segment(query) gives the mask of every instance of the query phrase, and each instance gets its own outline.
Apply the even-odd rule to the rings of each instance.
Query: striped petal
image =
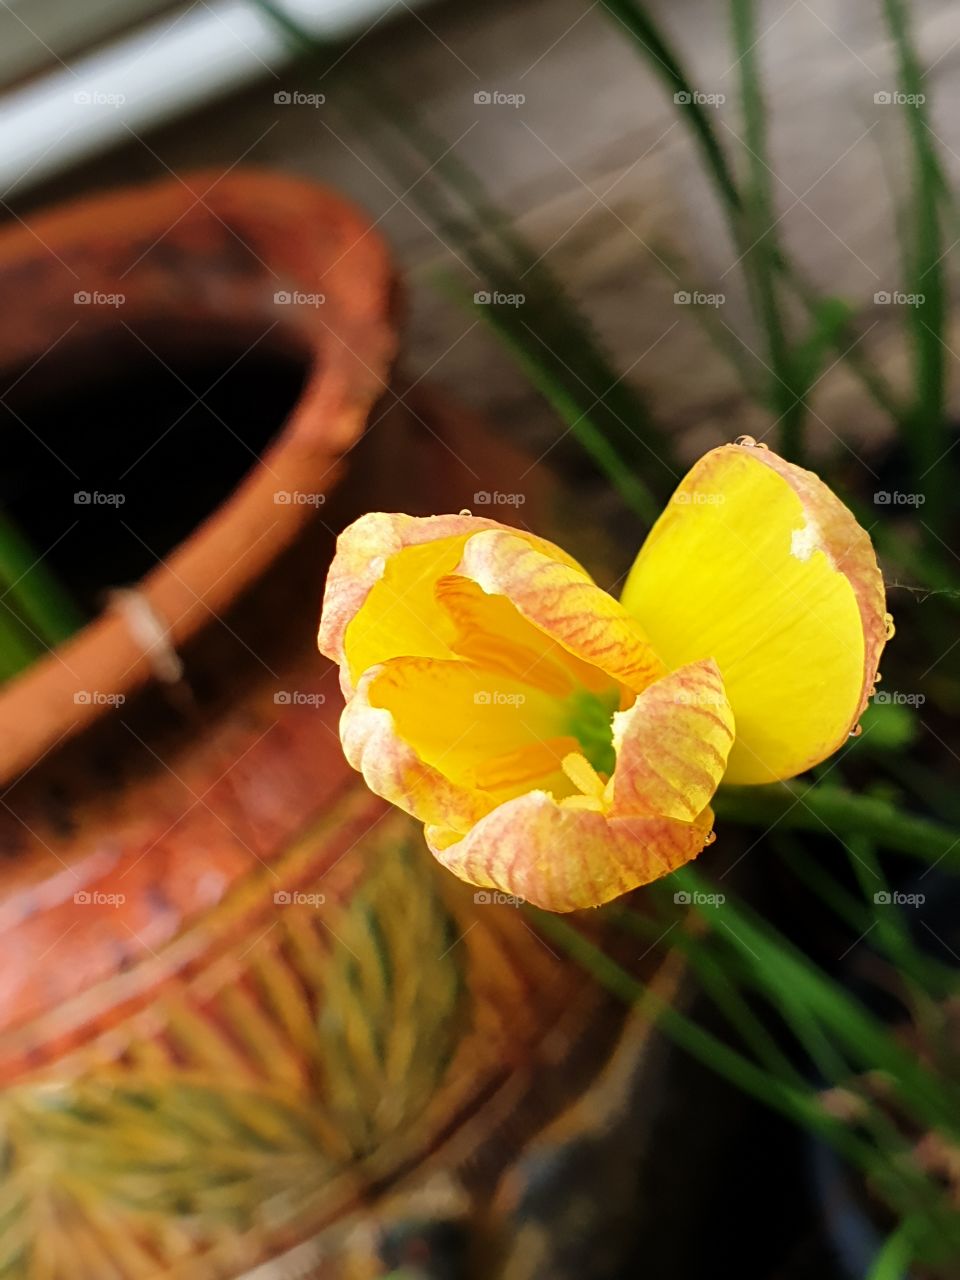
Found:
[[[481,532],[507,532],[544,555],[583,575],[581,567],[559,547],[528,533],[508,529],[494,520],[466,515],[410,516],[405,514],[376,512],[360,517],[338,536],[336,553],[327,576],[318,641],[319,650],[338,664],[344,695],[350,697],[361,674],[374,665],[399,656],[451,658],[458,629],[455,619],[437,604],[437,583],[455,569],[468,539]]]
[[[604,796],[569,798],[537,790],[498,806],[463,836],[437,823],[427,828],[427,842],[442,863],[466,881],[514,895],[555,912],[596,906],[671,872],[699,854],[709,839],[713,821],[708,804],[724,772],[733,737],[733,718],[715,662],[707,661],[676,671],[646,688],[630,709],[613,717],[617,766]]]
[[[487,594],[506,597],[524,618],[570,653],[607,677],[638,693],[667,671],[642,627],[621,604],[595,584],[586,572],[572,561],[555,557],[549,544],[538,544],[512,530],[502,528],[478,533],[465,543],[457,573],[479,585]]]
[[[442,828],[428,827],[425,836],[433,853],[443,865],[466,882],[514,895],[550,911],[563,912],[597,906],[668,873],[697,856],[708,840],[713,818],[709,810],[692,823],[664,817],[609,816],[595,811],[565,807],[544,791],[532,791],[502,805],[483,818],[463,837]]]
[[[388,708],[371,704],[368,691],[380,674],[381,668],[375,667],[361,677],[353,697],[349,699],[341,716],[340,734],[345,756],[349,764],[361,774],[370,790],[422,821],[440,824],[456,831],[465,831],[491,809],[491,800],[468,786],[451,781],[440,769],[422,759],[414,747],[398,735],[392,713]]]
[[[734,718],[716,663],[709,660],[684,667],[650,686],[627,711],[614,716],[614,743],[617,755],[612,808],[614,813],[658,815],[684,821],[695,821],[710,802],[725,771],[734,738]]]

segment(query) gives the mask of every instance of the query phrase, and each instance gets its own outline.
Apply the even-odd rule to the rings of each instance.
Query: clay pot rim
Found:
[[[291,234],[312,225],[318,256],[296,285],[307,291],[318,282],[311,272],[326,260],[324,313],[311,330],[298,329],[297,340],[307,357],[307,374],[300,396],[267,449],[231,492],[178,546],[111,607],[0,689],[0,782],[6,784],[117,705],[102,695],[130,695],[161,676],[173,653],[219,616],[319,514],[317,505],[277,502],[274,495],[285,490],[329,494],[341,479],[346,455],[363,434],[370,410],[387,387],[397,351],[396,279],[385,245],[369,219],[335,193],[315,183],[264,169],[248,168],[222,174],[208,169],[79,198],[0,232],[0,281],[4,264],[43,243],[71,238],[89,245],[116,232],[116,222],[143,230],[144,218],[195,205],[197,191],[212,191],[199,207],[220,221],[226,209],[234,226],[245,210],[254,228],[265,211]],[[264,219],[255,252],[268,266],[270,248],[288,249],[275,225]],[[151,647],[150,633],[157,623],[165,638]]]

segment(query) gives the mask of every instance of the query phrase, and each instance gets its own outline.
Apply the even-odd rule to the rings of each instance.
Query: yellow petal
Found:
[[[327,577],[318,641],[320,651],[339,664],[344,695],[350,697],[362,673],[374,665],[398,656],[453,657],[451,644],[462,631],[454,617],[438,604],[437,585],[456,567],[468,538],[485,531],[507,532],[551,560],[583,573],[575,561],[552,543],[485,518],[457,515],[415,517],[400,513],[375,512],[361,517],[339,535],[335,556]]]
[[[464,661],[406,658],[396,658],[378,667],[366,686],[369,704],[390,710],[398,736],[412,745],[420,757],[452,779],[472,788],[477,786],[476,771],[506,750],[538,745],[561,734],[565,728],[562,705],[548,695],[503,675],[491,673]]]
[[[392,659],[365,672],[341,719],[341,736],[347,761],[362,773],[370,789],[426,822],[442,823],[461,831],[498,804],[534,787],[559,787],[559,795],[571,790],[560,768],[563,757],[578,746],[568,733],[566,705],[536,689],[462,661],[407,657]]]
[[[514,895],[550,911],[563,912],[600,905],[632,889],[663,876],[697,856],[708,840],[713,815],[708,810],[692,823],[657,817],[611,817],[594,810],[564,806],[544,791],[532,791],[496,808],[461,838],[447,828],[427,826],[426,839],[437,859],[466,882]]]
[[[613,788],[613,811],[618,814],[658,815],[685,821],[695,821],[710,802],[725,771],[734,736],[734,718],[715,661],[709,660],[686,666],[648,687],[630,709],[614,716],[614,744],[618,755]]]
[[[367,692],[383,668],[374,667],[360,679],[353,696],[347,702],[340,721],[340,734],[345,756],[351,766],[362,774],[370,790],[422,821],[439,824],[456,831],[466,831],[489,811],[493,802],[491,798],[468,786],[453,781],[440,769],[421,759],[416,749],[398,735],[391,710],[371,704]]]
[[[728,782],[758,783],[791,777],[826,758],[841,745],[856,723],[871,692],[886,633],[883,583],[870,539],[839,500],[817,477],[758,447],[724,446],[705,455],[685,477],[641,550],[624,590],[623,605],[639,620],[659,655],[673,669],[708,657],[716,660],[736,722],[736,738],[725,777]]]
[[[487,594],[478,584],[459,574],[452,574],[438,580],[435,595],[456,630],[451,645],[457,655],[492,672],[499,672],[532,685],[557,697],[568,697],[579,688],[606,681],[594,668],[577,659],[550,637],[526,620],[507,597]]]
[[[336,554],[327,577],[318,642],[319,650],[339,664],[344,692],[348,697],[363,671],[394,656],[449,657],[448,635],[444,630],[444,616],[437,611],[433,593],[436,580],[457,565],[465,539],[474,528],[472,517],[448,516],[417,518],[400,514],[370,513],[351,524],[338,538]]]
[[[538,544],[514,531],[502,528],[477,533],[465,543],[457,573],[478,584],[488,594],[506,597],[525,619],[598,673],[587,687],[602,688],[614,679],[637,693],[666,672],[641,625],[619,603],[594,583],[583,569],[567,558],[556,557],[550,544]]]

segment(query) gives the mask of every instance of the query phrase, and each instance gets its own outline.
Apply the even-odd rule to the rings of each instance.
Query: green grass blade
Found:
[[[742,198],[731,167],[703,104],[699,101],[695,89],[678,56],[644,8],[630,0],[601,0],[601,6],[629,35],[653,70],[663,81],[675,100],[680,97],[679,105],[701,153],[732,226],[735,226],[742,209]]]
[[[911,1236],[911,1223],[903,1222],[888,1237],[874,1259],[865,1280],[905,1280],[907,1269],[913,1259],[914,1253]]]
[[[945,867],[960,868],[960,833],[935,821],[904,812],[887,800],[828,785],[816,785],[796,781],[759,787],[722,787],[711,805],[718,818],[771,829],[811,831],[821,834],[834,834],[839,840],[851,832],[872,839],[881,847],[895,850],[926,862],[943,862]]]
[[[744,227],[747,244],[741,257],[757,315],[763,327],[771,370],[769,402],[779,421],[781,451],[793,461],[803,461],[803,444],[804,388],[799,385],[782,312],[778,281],[782,251],[779,244],[778,221],[771,185],[771,171],[767,158],[767,111],[762,92],[757,55],[759,41],[754,0],[731,0],[731,14],[740,80],[748,175],[744,198]]]
[[[25,630],[33,634],[35,641],[27,646],[36,654],[65,640],[83,624],[84,619],[66,592],[9,517],[0,512],[0,599],[21,621]]]
[[[935,1079],[908,1052],[901,1048],[855,999],[829,979],[812,961],[742,904],[734,903],[728,894],[722,921],[726,941],[739,952],[774,1001],[802,1004],[830,1033],[831,1039],[864,1069],[885,1069],[896,1084],[899,1097],[922,1123],[949,1133],[960,1133],[960,1089]],[[688,866],[672,874],[673,883],[687,887],[693,894],[709,894],[712,886]]]
[[[940,215],[940,200],[946,185],[927,118],[923,73],[911,37],[907,4],[902,0],[883,0],[884,15],[896,49],[905,121],[912,151],[912,241],[909,254],[913,276],[906,290],[917,295],[920,301],[906,310],[913,338],[914,364],[914,409],[906,442],[913,458],[914,482],[927,499],[926,518],[935,530],[942,533],[947,512],[948,470],[940,464],[947,446],[945,351],[944,339],[947,316],[947,295]]]

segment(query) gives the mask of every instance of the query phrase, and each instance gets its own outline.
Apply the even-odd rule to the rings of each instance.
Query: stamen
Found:
[[[606,783],[585,757],[579,753],[570,753],[564,757],[561,763],[564,773],[583,795],[599,800],[604,798]]]

